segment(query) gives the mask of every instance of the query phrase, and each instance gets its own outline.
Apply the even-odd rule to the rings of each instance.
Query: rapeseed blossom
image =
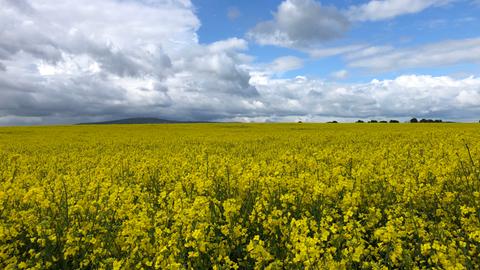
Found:
[[[360,269],[480,269],[480,126],[466,124],[392,125],[242,124],[95,126],[0,128],[0,268],[5,269]]]

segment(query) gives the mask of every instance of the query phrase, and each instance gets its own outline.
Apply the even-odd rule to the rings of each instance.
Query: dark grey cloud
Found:
[[[61,50],[59,50],[55,43],[44,36],[34,31],[24,31],[16,26],[12,26],[13,28],[1,31],[0,48],[0,59],[8,59],[21,52],[27,53],[32,55],[39,59],[41,59],[52,63],[56,63],[62,59]]]
[[[9,5],[10,7],[14,8],[18,11],[24,13],[32,14],[35,10],[33,8],[27,0],[4,0],[0,1],[0,6],[2,6],[2,1]]]
[[[254,40],[259,44],[298,48],[307,48],[341,37],[349,28],[350,24],[347,18],[334,7],[322,6],[320,3],[313,0],[286,0],[280,4],[276,13],[274,13],[274,18],[270,21],[261,22],[248,32],[247,36]]]
[[[118,109],[124,99],[125,93],[123,89],[111,85],[96,75],[92,76],[78,77],[67,79],[55,80],[47,84],[40,81],[29,81],[28,77],[20,75],[20,80],[3,73],[0,77],[0,85],[1,93],[3,98],[0,102],[0,113],[3,116],[13,115],[18,116],[29,116],[33,117],[48,116],[59,114],[66,116],[87,115],[91,115],[109,113],[114,109]]]

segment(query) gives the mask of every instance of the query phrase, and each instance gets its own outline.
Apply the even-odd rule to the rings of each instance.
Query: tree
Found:
[[[435,122],[431,119],[422,119],[421,118],[420,123],[432,123]]]
[[[397,120],[391,120],[388,122],[393,123],[399,123],[399,121]]]
[[[410,121],[410,123],[418,123],[418,122],[417,118],[412,118]]]
[[[363,120],[359,120],[355,123],[364,123],[364,121]]]

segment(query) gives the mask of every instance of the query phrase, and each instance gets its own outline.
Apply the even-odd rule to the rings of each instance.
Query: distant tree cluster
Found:
[[[413,118],[408,122],[413,123],[453,123],[451,122],[444,122],[443,120],[439,119],[427,119],[421,118],[423,119],[419,120],[417,118]],[[356,123],[400,123],[400,121],[393,119],[388,121],[384,120],[379,121],[377,120],[371,120],[367,122],[366,122],[363,120],[357,120]],[[326,123],[339,123],[336,121],[330,121]],[[298,123],[302,123],[300,120]]]
[[[371,120],[367,122],[370,123],[399,123],[399,121],[398,120],[394,120],[386,121],[385,120],[379,121],[375,120]],[[366,123],[362,120],[358,120],[358,121],[355,122],[357,123]]]
[[[423,119],[419,120],[416,118],[412,118],[410,121],[410,123],[442,123],[443,121],[439,119],[434,120],[432,119]]]

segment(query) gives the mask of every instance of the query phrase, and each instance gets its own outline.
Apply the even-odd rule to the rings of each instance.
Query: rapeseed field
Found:
[[[0,128],[0,268],[5,269],[396,269],[480,269],[480,124],[176,124],[164,125],[26,127]]]

